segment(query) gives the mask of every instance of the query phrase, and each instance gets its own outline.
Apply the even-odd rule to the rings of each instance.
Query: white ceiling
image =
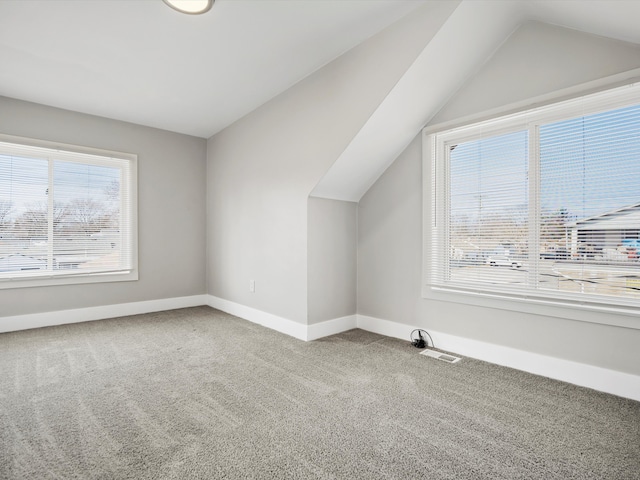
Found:
[[[208,138],[348,50],[421,5],[422,0],[218,0],[207,14],[200,16],[179,14],[159,0],[0,0],[0,95]]]
[[[433,0],[217,0],[210,12],[202,16],[181,15],[157,0],[0,0],[0,95],[208,138],[403,16]],[[415,62],[359,132],[314,191],[313,195],[357,201],[424,125],[521,23],[531,19],[612,38],[640,44],[640,0],[462,0]],[[421,88],[429,78],[430,66],[445,62],[448,67],[429,88]],[[456,45],[456,56],[450,55],[452,45]]]
[[[463,0],[416,60],[312,191],[312,196],[357,202],[404,149],[420,130],[491,56],[514,30],[527,21],[535,20],[619,40],[640,44],[640,29],[637,24],[640,17],[640,0]],[[433,65],[438,65],[438,75],[433,75]]]

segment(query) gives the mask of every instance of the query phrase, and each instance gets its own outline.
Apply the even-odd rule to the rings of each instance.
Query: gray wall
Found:
[[[308,206],[308,323],[310,324],[356,314],[356,280],[357,236],[357,203],[309,197]]]
[[[430,124],[437,124],[524,100],[640,67],[640,46],[537,22],[531,22],[523,25],[508,39],[481,70],[457,92],[453,98],[435,115]]]
[[[360,201],[358,213],[358,313],[455,335],[638,375],[640,371],[640,330],[451,302],[423,299],[421,295],[422,236],[422,165],[421,134],[411,144]],[[600,77],[640,67],[640,50],[628,45],[538,24],[532,24],[514,34],[475,77],[449,103],[437,116],[438,121],[451,120],[553,91]],[[607,314],[602,313],[602,320],[607,320]]]
[[[198,138],[16,100],[0,96],[0,133],[138,154],[138,191],[139,281],[8,289],[0,290],[0,317],[32,313],[195,295],[206,293],[205,256],[205,192],[206,140]]]
[[[307,324],[307,200],[311,191],[435,33],[439,24],[434,18],[446,18],[456,6],[456,1],[426,5],[345,54],[210,139],[208,143],[207,193],[208,197],[208,292],[214,296],[301,323]],[[249,280],[255,280],[255,293],[249,292]]]

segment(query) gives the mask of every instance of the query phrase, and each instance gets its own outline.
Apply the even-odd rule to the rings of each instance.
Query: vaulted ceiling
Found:
[[[91,0],[1,0],[0,5],[0,95],[207,138],[221,130],[360,43],[406,15],[442,1],[455,4],[454,12],[448,16],[411,66],[365,124],[314,191],[313,195],[357,201],[400,151],[522,23],[533,20],[640,45],[640,2],[636,0],[297,0],[216,0],[213,9],[203,16],[182,15],[167,7],[161,0]]]
[[[640,29],[635,27],[633,18],[640,18],[640,1],[575,1],[571,0],[553,1],[538,0],[506,1],[487,1],[463,0],[446,20],[412,65],[376,110],[312,192],[313,196],[357,202],[422,128],[434,118],[445,104],[469,81],[516,30],[525,24],[537,21],[635,45],[640,44]],[[637,50],[638,63],[640,67],[640,50]]]
[[[413,0],[346,1],[340,0],[217,0],[210,11],[200,17],[178,13],[159,0],[54,0],[1,0],[0,5],[0,95],[207,138],[256,108],[332,60],[424,3]]]

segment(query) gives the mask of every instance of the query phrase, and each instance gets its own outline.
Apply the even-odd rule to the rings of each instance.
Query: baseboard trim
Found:
[[[207,304],[211,307],[252,322],[305,341],[307,340],[307,326],[303,324],[269,313],[211,295],[207,295]]]
[[[640,401],[640,376],[575,362],[516,349],[429,330],[437,348],[461,355],[474,358],[585,387],[627,398]],[[409,341],[409,337],[412,330],[419,327],[399,323],[359,314],[357,318],[357,327],[366,330],[384,335]]]
[[[66,324],[77,323],[126,316],[198,306],[207,305],[207,295],[198,295],[118,304],[48,312],[0,317],[0,333]]]
[[[357,328],[408,341],[411,331],[418,327],[359,314],[347,316],[307,325],[210,295],[188,296],[57,311],[22,315],[0,317],[0,333],[148,313],[205,305],[212,307],[304,341],[309,341]],[[515,349],[429,330],[437,347],[450,352],[521,370],[635,400],[640,401],[640,376]]]
[[[252,322],[288,335],[303,341],[310,341],[352,329],[357,327],[357,315],[353,315],[332,319],[309,325],[302,324],[273,314],[217,297],[209,294],[207,305],[243,319]]]
[[[324,321],[318,323],[312,324],[307,327],[307,340],[310,341],[336,334],[352,329],[357,328],[357,315],[351,315]]]

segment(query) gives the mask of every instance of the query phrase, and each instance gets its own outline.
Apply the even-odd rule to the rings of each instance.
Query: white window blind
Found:
[[[484,293],[528,299],[558,300],[564,303],[640,306],[640,87],[633,85],[432,135],[432,214],[429,286],[473,293]]]
[[[0,288],[32,285],[34,280],[51,279],[59,281],[65,278],[98,276],[115,278],[120,274],[130,274],[135,268],[135,156],[124,154],[117,156],[77,150],[41,146],[44,142],[19,143],[0,141]]]

